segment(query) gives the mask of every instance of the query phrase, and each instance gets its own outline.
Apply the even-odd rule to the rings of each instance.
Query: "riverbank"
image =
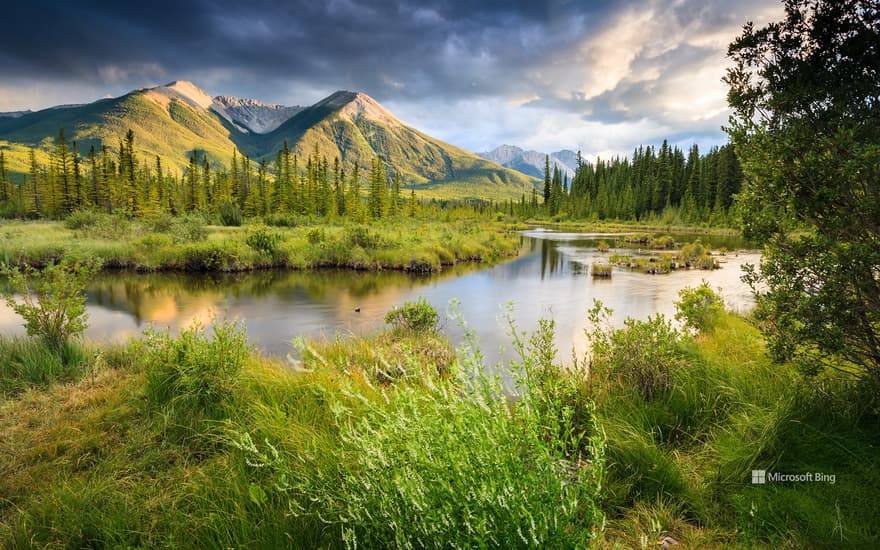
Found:
[[[563,231],[597,233],[635,232],[644,233],[670,233],[727,236],[735,236],[741,234],[737,229],[707,226],[675,225],[660,225],[653,223],[632,221],[628,222],[610,222],[604,221],[588,222],[566,221],[555,221],[536,219],[529,219],[517,225],[522,229],[532,228],[538,226]]]
[[[92,215],[63,222],[3,222],[0,226],[0,261],[17,265],[43,266],[54,261],[100,258],[103,269],[126,269],[140,271],[232,272],[274,268],[299,269],[339,268],[361,270],[397,270],[413,272],[434,272],[459,262],[491,262],[518,254],[519,237],[501,223],[469,221],[465,222],[438,222],[402,218],[363,225],[342,223],[334,224],[323,223],[293,227],[269,227],[262,225],[239,227],[208,226],[198,218],[170,218],[148,221],[132,221],[105,215]]]
[[[302,362],[291,363],[262,357],[248,350],[244,338],[226,324],[209,339],[194,330],[175,338],[159,333],[115,347],[72,345],[59,355],[33,340],[0,340],[0,546],[342,547],[356,539],[363,546],[430,535],[430,540],[496,546],[564,545],[588,542],[602,548],[654,546],[667,535],[689,547],[869,547],[880,535],[878,509],[871,504],[880,491],[879,420],[876,392],[829,377],[803,378],[792,365],[771,365],[758,330],[742,318],[723,313],[695,337],[676,332],[659,321],[631,322],[622,332],[593,331],[597,352],[592,375],[563,367],[553,358],[551,322],[521,343],[523,372],[535,389],[511,408],[489,377],[472,383],[483,362],[466,346],[455,352],[437,332],[393,328],[362,339],[301,341]],[[811,481],[753,483],[753,470],[791,474],[813,473]],[[460,528],[470,518],[473,532]]]

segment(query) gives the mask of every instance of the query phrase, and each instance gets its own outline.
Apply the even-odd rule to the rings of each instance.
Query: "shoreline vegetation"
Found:
[[[436,328],[436,312],[424,302],[409,303],[388,313],[389,329],[354,339],[298,340],[301,361],[266,358],[249,349],[242,327],[217,322],[211,332],[195,326],[176,336],[156,331],[122,345],[98,346],[73,340],[55,349],[38,338],[0,338],[0,543],[5,547],[159,546],[200,547],[368,547],[395,539],[403,546],[427,539],[469,545],[629,548],[650,547],[669,536],[689,547],[864,547],[880,535],[878,509],[870,504],[880,488],[876,392],[837,378],[823,376],[820,384],[802,385],[795,365],[774,365],[767,356],[764,342],[752,321],[726,312],[706,285],[683,291],[678,307],[682,330],[660,316],[609,329],[610,312],[598,304],[589,312],[592,370],[586,371],[586,357],[563,366],[553,346],[554,322],[545,319],[531,335],[514,329],[513,344],[522,359],[505,366],[520,386],[520,397],[509,402],[469,339],[456,351]],[[805,471],[836,474],[835,483],[751,483],[752,469],[792,473]]]
[[[287,219],[282,221],[269,219],[270,225],[259,219],[241,226],[208,225],[204,218],[194,214],[181,217],[163,216],[134,220],[121,216],[79,210],[63,221],[7,221],[0,224],[0,264],[41,268],[54,263],[95,259],[101,269],[146,272],[177,271],[202,272],[239,272],[273,268],[303,270],[330,268],[377,271],[394,270],[418,273],[436,272],[460,262],[491,263],[519,254],[519,239],[516,232],[523,224],[475,219],[436,221],[401,217],[363,224],[339,220],[335,222]],[[652,226],[617,224],[567,225],[540,222],[541,226],[578,228],[586,231],[615,230],[625,227],[639,231],[650,231]],[[731,233],[693,227],[689,232],[710,235],[727,235]],[[645,232],[643,241],[632,243],[622,241],[614,246],[634,248],[644,241],[650,245],[651,236]],[[683,265],[688,260],[678,258]]]
[[[684,225],[676,223],[662,224],[655,220],[618,222],[606,220],[588,222],[584,221],[564,221],[544,220],[537,218],[530,218],[516,225],[523,229],[529,229],[538,226],[558,230],[568,230],[580,232],[612,233],[621,231],[628,232],[635,231],[641,233],[667,233],[730,236],[740,235],[741,233],[738,229],[714,226],[710,226],[703,224]]]
[[[368,224],[342,223],[320,223],[280,227],[260,223],[242,227],[209,226],[198,216],[131,221],[124,218],[88,212],[62,222],[15,222],[0,224],[0,260],[11,265],[43,267],[52,263],[97,258],[104,269],[125,269],[144,272],[159,271],[231,272],[275,268],[297,269],[344,268],[359,270],[396,270],[425,273],[437,271],[460,262],[491,262],[518,254],[519,239],[501,223],[474,221],[440,222],[402,218]]]

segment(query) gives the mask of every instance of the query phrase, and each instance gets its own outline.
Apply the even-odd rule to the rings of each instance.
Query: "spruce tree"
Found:
[[[544,177],[543,198],[545,206],[549,206],[550,202],[551,192],[551,176],[549,160],[549,155],[545,155]]]

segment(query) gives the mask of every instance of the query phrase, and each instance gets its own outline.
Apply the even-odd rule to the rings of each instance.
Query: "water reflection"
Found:
[[[598,235],[527,230],[522,236],[523,255],[490,268],[463,265],[425,278],[397,272],[363,272],[341,271],[296,272],[268,271],[240,274],[101,274],[88,288],[89,338],[101,341],[124,339],[141,331],[150,323],[178,330],[195,322],[209,324],[214,317],[245,320],[251,341],[266,352],[283,355],[291,351],[290,340],[299,335],[362,334],[382,327],[384,315],[392,306],[423,296],[441,311],[447,311],[450,300],[458,299],[460,313],[477,334],[486,358],[493,362],[508,355],[499,349],[510,344],[501,315],[507,302],[512,304],[512,315],[521,329],[532,330],[543,315],[556,319],[561,357],[568,358],[570,349],[584,350],[585,313],[595,297],[615,310],[615,320],[619,325],[626,316],[644,318],[658,312],[672,316],[679,289],[707,280],[713,287],[722,287],[725,300],[734,309],[746,310],[752,306],[752,294],[740,280],[742,264],[759,260],[757,253],[731,253],[722,258],[722,269],[713,271],[683,271],[657,277],[615,269],[611,280],[592,280],[588,268],[596,258],[608,258],[595,250],[599,239],[612,243],[622,235]],[[4,305],[0,307],[0,332],[23,334],[20,319]],[[709,239],[713,247],[735,248],[741,244],[730,238]],[[445,330],[455,340],[462,339],[462,330],[447,319]],[[694,240],[694,236],[680,236],[678,240]]]

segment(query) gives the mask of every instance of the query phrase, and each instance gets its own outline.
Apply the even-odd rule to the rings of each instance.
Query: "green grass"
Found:
[[[710,333],[677,342],[675,359],[667,363],[670,390],[649,399],[620,385],[597,382],[597,407],[608,437],[609,474],[606,489],[606,503],[610,521],[605,543],[639,547],[644,538],[652,543],[665,533],[692,547],[870,547],[879,535],[877,509],[871,503],[880,489],[880,469],[877,400],[869,390],[830,379],[803,380],[790,365],[771,365],[758,331],[742,319],[725,313]],[[817,472],[836,474],[835,485],[818,483],[751,485],[751,469],[792,473]]]
[[[473,386],[481,364],[473,359],[457,359],[442,336],[396,329],[364,340],[304,342],[303,362],[296,368],[250,354],[229,325],[209,339],[194,329],[175,338],[159,335],[95,356],[69,377],[52,384],[22,382],[25,388],[0,400],[0,545],[5,548],[110,546],[247,547],[337,548],[356,538],[362,546],[430,540],[511,547],[523,542],[566,546],[589,538],[596,524],[594,468],[562,474],[566,445],[541,432],[547,420],[525,402],[510,408],[497,382],[487,378]]]
[[[67,229],[64,224],[55,222],[9,222],[0,224],[0,262],[40,266],[63,259],[102,258],[104,268],[146,271],[242,271],[271,268],[309,269],[318,268],[346,268],[362,270],[394,270],[424,272],[438,271],[457,262],[492,262],[518,253],[518,238],[500,223],[480,222],[432,222],[403,218],[362,226],[347,224],[304,225],[293,228],[269,228],[264,230],[278,238],[272,253],[247,245],[248,236],[255,231],[254,227],[206,226],[206,239],[193,241],[180,237],[173,228],[164,233],[152,232],[149,222],[122,223],[121,229]]]
[[[513,346],[522,352],[521,367],[510,365],[529,389],[515,402],[504,399],[498,380],[482,375],[480,358],[467,346],[454,352],[444,337],[431,330],[418,332],[399,327],[367,337],[299,341],[300,359],[282,362],[253,354],[232,326],[221,326],[212,338],[193,330],[174,338],[161,334],[113,348],[73,345],[59,372],[51,351],[35,340],[0,338],[0,544],[3,548],[113,546],[340,548],[356,539],[361,547],[439,544],[511,548],[524,546],[626,548],[655,547],[660,537],[671,536],[688,548],[871,548],[880,535],[876,495],[880,493],[880,412],[875,389],[825,377],[804,379],[792,365],[772,365],[759,332],[743,318],[721,312],[708,332],[690,336],[658,321],[632,323],[597,349],[588,378],[581,369],[564,369],[553,360],[551,322]],[[836,475],[836,483],[751,485],[752,469],[792,473],[821,472]]]

